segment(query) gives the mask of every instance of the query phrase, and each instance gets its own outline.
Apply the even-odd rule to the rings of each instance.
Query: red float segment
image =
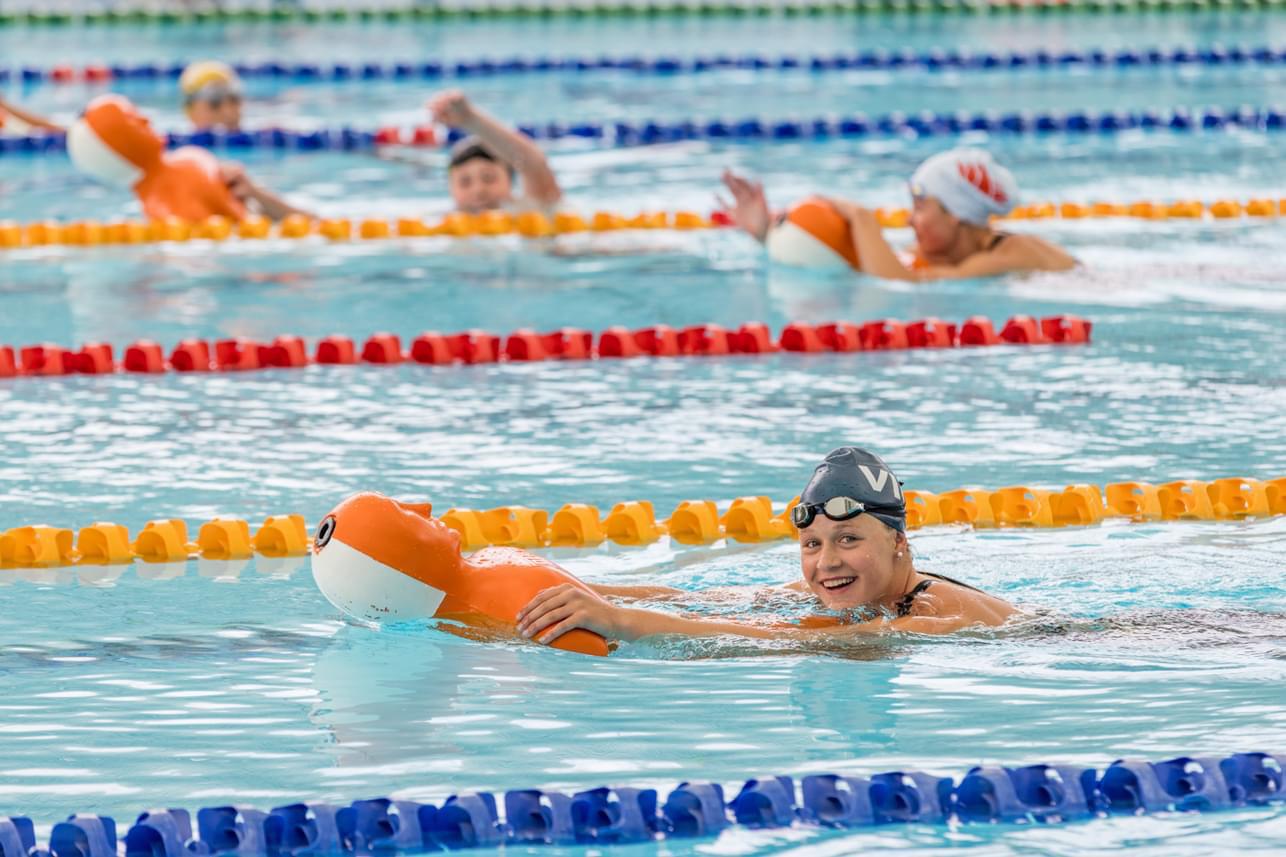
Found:
[[[454,359],[445,338],[440,334],[432,332],[426,332],[417,337],[413,342],[410,355],[412,360],[417,363],[433,365],[445,365],[453,363]]]
[[[642,352],[654,356],[677,356],[681,354],[678,332],[666,325],[659,325],[652,327],[642,328],[634,333],[634,340]]]
[[[89,343],[73,354],[73,371],[83,374],[113,374],[117,369],[114,358],[114,353],[111,345],[106,343]],[[4,373],[0,368],[0,377]]]
[[[1049,344],[1050,340],[1042,332],[1040,323],[1031,316],[1016,316],[1009,319],[1001,330],[1000,337],[1005,342],[1016,344]]]
[[[390,333],[379,333],[372,336],[364,343],[361,353],[361,358],[363,362],[379,364],[395,364],[403,362],[405,357],[402,351],[399,337]]]
[[[508,337],[504,343],[503,354],[509,360],[519,362],[547,360],[551,355],[540,335],[529,329],[524,329],[515,332]]]
[[[680,353],[685,355],[700,356],[709,356],[726,355],[731,353],[728,332],[719,325],[710,324],[693,326],[683,329],[678,336]]]
[[[166,362],[160,344],[151,341],[143,340],[131,344],[125,348],[122,367],[127,372],[158,374],[166,371]]]
[[[770,330],[765,324],[757,322],[750,322],[742,325],[737,331],[729,335],[729,343],[733,353],[757,354],[772,353],[779,350],[777,344],[773,341]]]
[[[500,338],[484,331],[472,330],[446,336],[445,340],[453,359],[467,364],[490,363],[497,362],[500,355]]]
[[[541,336],[541,341],[548,354],[566,360],[578,360],[591,359],[593,355],[593,336],[591,332],[575,328],[563,328]]]
[[[261,369],[263,365],[261,358],[261,348],[266,348],[258,343],[244,339],[227,339],[216,341],[214,367],[221,371],[245,371]]]
[[[377,130],[374,136],[374,142],[378,145],[400,145],[402,141],[400,129],[394,127],[382,127]]]
[[[1090,341],[1092,326],[1090,321],[1071,315],[1061,315],[1041,319],[1041,330],[1050,341],[1061,344],[1084,344]]]
[[[114,76],[109,67],[100,65],[91,65],[84,68],[83,73],[83,79],[87,82],[95,83],[108,82],[112,80]]]
[[[22,347],[19,353],[21,374],[55,376],[68,374],[74,370],[72,353],[56,345],[44,344]]]
[[[414,129],[411,139],[411,145],[418,146],[433,146],[437,145],[437,139],[436,134],[433,128],[428,126],[422,126]]]
[[[211,355],[209,343],[203,340],[187,339],[178,344],[169,357],[169,364],[177,372],[203,372],[210,371],[212,367]]]
[[[77,75],[75,69],[68,65],[57,65],[50,69],[49,74],[49,78],[56,83],[66,83],[75,82]]]
[[[355,344],[352,339],[341,336],[330,336],[322,339],[318,342],[315,354],[315,362],[319,364],[332,365],[350,365],[355,363],[357,359]]]
[[[638,357],[645,353],[636,340],[636,334],[623,327],[611,327],[600,334],[597,349],[598,356],[602,358],[625,358]]]
[[[794,322],[784,328],[779,338],[779,345],[781,349],[792,352],[814,353],[826,350],[818,331],[814,326],[800,322]]]
[[[900,322],[889,320],[878,320],[865,323],[858,328],[860,345],[863,350],[892,350],[905,349],[909,347],[906,325]]]
[[[991,321],[985,317],[975,316],[966,320],[960,328],[959,341],[960,346],[988,346],[1000,344],[1001,340],[995,331]]]
[[[906,330],[908,346],[914,348],[950,348],[958,345],[958,331],[956,325],[945,322],[937,318],[927,318],[907,325]]]
[[[13,348],[9,346],[0,346],[0,378],[9,378],[16,377],[18,373],[18,367]]]
[[[824,348],[831,351],[840,352],[854,352],[862,350],[864,347],[859,326],[846,322],[839,322],[821,325],[817,326],[817,334]]]
[[[274,367],[287,368],[302,368],[310,364],[304,340],[300,337],[294,336],[278,336],[266,350],[266,358],[265,365]]]

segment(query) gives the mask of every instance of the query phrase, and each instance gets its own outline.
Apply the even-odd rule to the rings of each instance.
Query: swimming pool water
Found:
[[[1087,267],[1064,275],[910,286],[767,267],[755,244],[729,231],[568,237],[545,247],[504,240],[7,250],[0,260],[0,342],[256,337],[532,327],[812,321],[1076,313],[1096,322],[1088,347],[472,367],[330,367],[235,376],[91,377],[0,382],[0,527],[113,520],[135,529],[153,517],[303,513],[312,524],[348,492],[369,488],[446,507],[652,499],[661,511],[684,499],[795,494],[822,453],[845,442],[871,446],[914,488],[1286,475],[1286,416],[1282,221],[1040,223],[1040,233],[1070,246]],[[422,626],[375,631],[345,624],[317,591],[303,560],[0,572],[1,796],[12,809],[48,822],[76,810],[128,817],[149,806],[345,801],[378,794],[431,800],[468,789],[565,788],[916,768],[958,775],[975,763],[1109,763],[1113,758],[1281,749],[1286,729],[1283,563],[1286,527],[1280,519],[1245,523],[1114,525],[1052,531],[921,531],[911,541],[923,565],[1007,596],[1037,614],[1015,628],[940,640],[882,640],[802,650],[728,641],[631,643],[603,662],[517,644],[474,644]],[[1045,97],[1094,108],[1204,100],[1263,103],[1280,71],[1225,69],[1180,76],[1146,72],[857,78],[771,74],[704,78],[497,79],[478,83],[489,108],[530,119],[594,115],[625,98],[663,116],[913,109],[957,96],[1002,110]],[[1137,39],[1114,18],[1031,20],[706,22],[277,28],[279,56],[317,58],[341,37],[347,60],[441,54],[834,50],[896,45],[1111,46]],[[555,146],[554,163],[578,210],[709,209],[725,164],[760,175],[779,204],[819,188],[881,204],[903,204],[906,174],[944,141],[896,139],[777,145],[698,144],[616,151]],[[1213,133],[986,139],[1035,200],[1286,196],[1282,135]],[[850,853],[868,849],[1069,854],[1131,846],[1150,853],[1274,852],[1286,829],[1281,808],[1209,815],[1106,819],[1057,829],[1004,826],[837,832],[732,832],[714,841],[637,848],[640,853]],[[440,158],[418,168],[361,155],[251,153],[253,171],[324,214],[354,217],[442,212]],[[589,580],[706,587],[786,582],[799,572],[793,546],[675,549],[661,545],[554,554]],[[0,53],[12,64],[190,56],[201,50],[261,60],[263,29],[207,28],[0,32]],[[61,158],[0,157],[0,218],[122,217],[134,209],[118,192],[87,186]],[[1150,43],[1276,43],[1280,16],[1157,16],[1139,24]],[[290,86],[265,93],[332,124],[368,97],[378,110],[418,109],[424,86]],[[76,91],[42,87],[30,103],[71,107]],[[741,615],[757,605],[737,596],[702,609]]]

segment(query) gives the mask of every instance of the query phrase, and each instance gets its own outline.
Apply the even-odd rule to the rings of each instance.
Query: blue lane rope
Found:
[[[534,790],[454,795],[438,805],[378,798],[343,806],[296,803],[265,811],[229,806],[199,809],[194,839],[190,813],[179,808],[142,813],[124,835],[124,857],[189,857],[206,854],[270,857],[370,855],[478,847],[625,843],[712,836],[729,827],[778,828],[797,826],[856,828],[905,823],[1055,823],[1110,816],[1165,812],[1201,812],[1286,802],[1282,754],[1240,753],[1225,757],[1181,757],[1160,762],[1120,759],[1104,769],[1039,764],[1016,768],[974,767],[959,781],[920,772],[890,772],[867,777],[810,774],[797,784],[787,775],[748,779],[730,801],[717,783],[680,783],[662,803],[655,789],[605,787],[572,794]],[[77,814],[52,827],[46,850],[55,857],[119,857],[116,821],[108,817]],[[30,818],[0,816],[0,854],[31,855],[37,844]]]
[[[1135,130],[1183,132],[1236,129],[1261,132],[1281,130],[1286,124],[1286,108],[1245,106],[1228,109],[1217,108],[1123,111],[1011,112],[888,114],[874,117],[858,114],[841,118],[822,117],[809,120],[775,120],[753,117],[736,120],[700,120],[520,125],[518,130],[537,140],[577,139],[612,146],[638,146],[690,141],[767,142],[898,136],[937,137],[979,132],[999,135],[1106,134]],[[346,127],[303,132],[276,129],[227,133],[168,134],[169,146],[195,145],[228,150],[271,149],[295,151],[339,151],[368,150],[382,144],[378,133]],[[0,137],[0,155],[65,152],[65,137],[59,134]],[[463,135],[453,129],[445,143],[455,143]]]
[[[761,54],[699,56],[694,58],[621,56],[549,57],[381,63],[239,63],[232,65],[242,78],[283,80],[297,83],[386,80],[425,80],[561,73],[623,72],[662,76],[726,70],[793,71],[825,72],[859,70],[978,71],[1077,68],[1110,68],[1273,65],[1286,64],[1286,48],[1212,45],[1214,46],[1108,50],[1100,49],[1051,51],[1046,49],[1008,52],[961,52],[955,49],[866,51],[848,53],[770,56]],[[107,71],[113,81],[157,81],[178,79],[187,63],[145,63],[134,65],[112,64],[95,68]],[[32,85],[47,82],[71,82],[83,79],[83,70],[75,70],[69,80],[64,69],[31,67],[0,68],[0,85],[12,81]]]

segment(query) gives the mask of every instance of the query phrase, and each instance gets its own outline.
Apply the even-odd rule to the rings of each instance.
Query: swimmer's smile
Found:
[[[828,591],[837,591],[842,590],[853,584],[857,580],[856,576],[847,576],[845,577],[837,577],[828,579],[821,581],[821,585]]]

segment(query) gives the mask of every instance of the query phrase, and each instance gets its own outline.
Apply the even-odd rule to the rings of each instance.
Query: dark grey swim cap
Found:
[[[842,447],[831,451],[816,469],[810,481],[801,494],[801,504],[821,504],[835,497],[849,497],[869,506],[883,506],[885,510],[868,513],[888,526],[899,531],[905,531],[905,503],[899,482],[880,456],[857,447]],[[889,511],[888,506],[902,511]]]
[[[503,160],[477,136],[468,136],[460,140],[450,148],[448,171],[473,159],[483,159],[499,164],[507,169],[512,178],[515,172],[514,167]]]

